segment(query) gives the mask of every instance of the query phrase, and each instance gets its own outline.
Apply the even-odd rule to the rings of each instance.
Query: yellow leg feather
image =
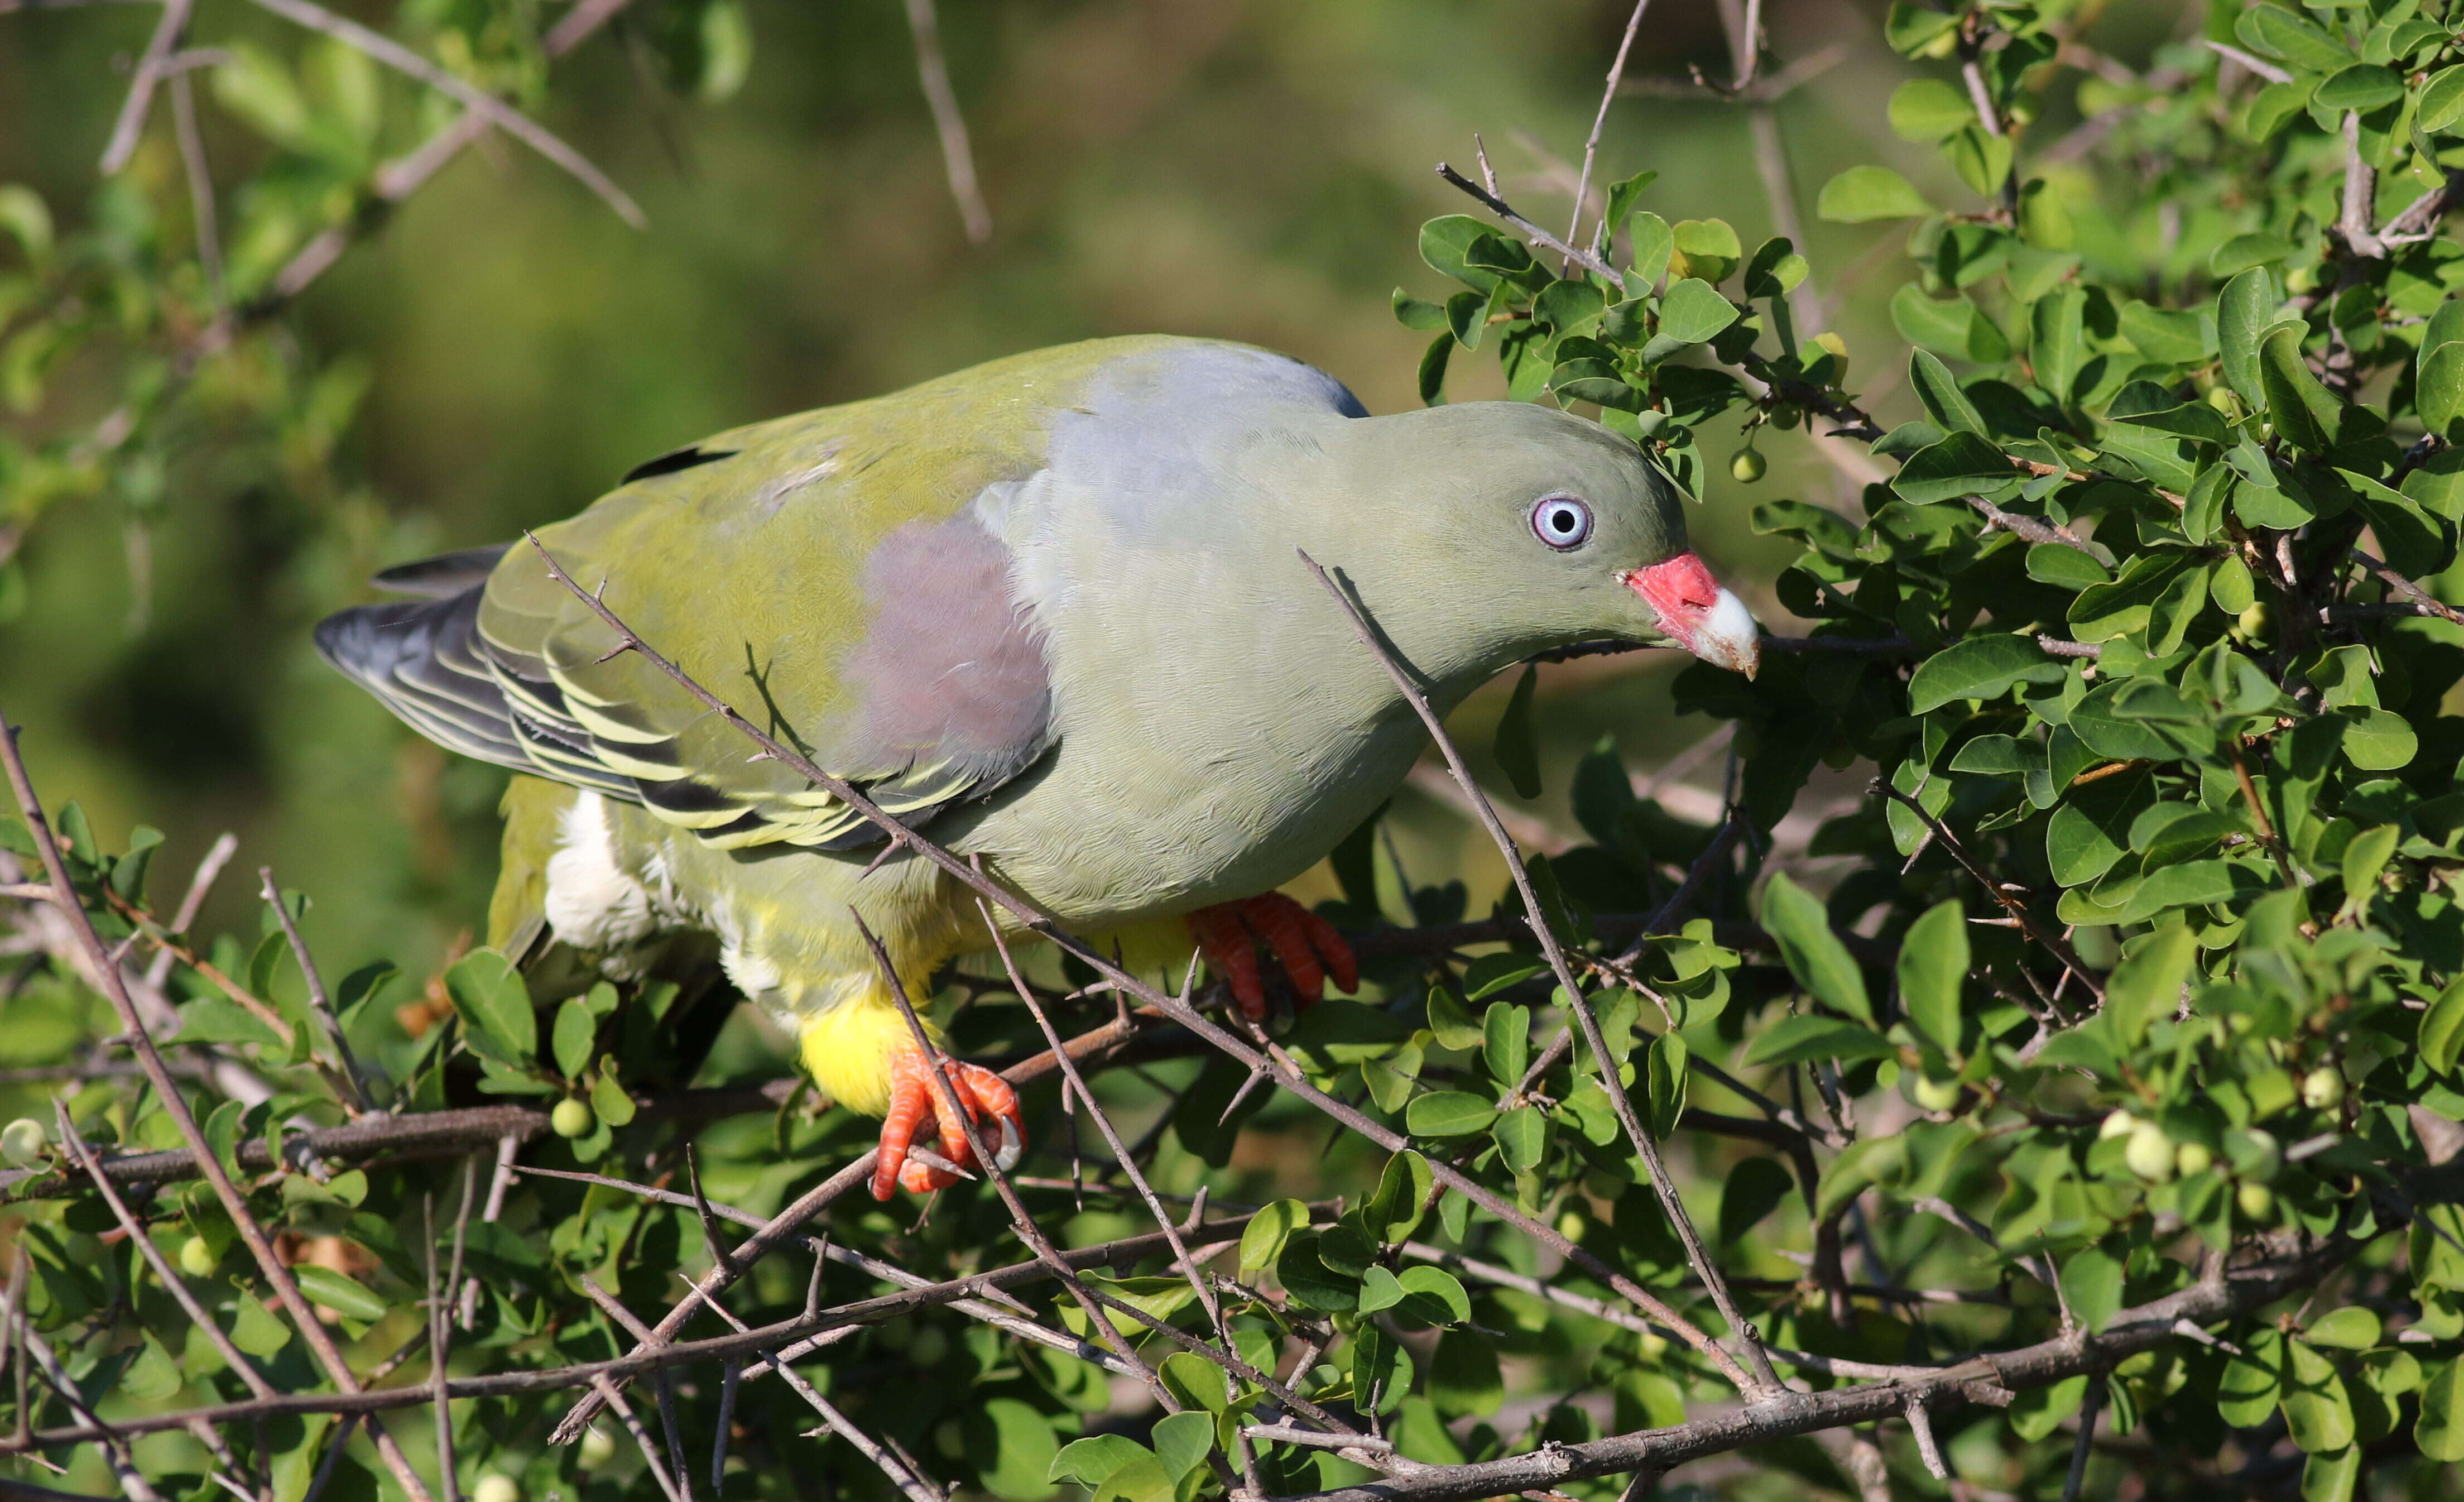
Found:
[[[835,1004],[804,1020],[800,1032],[800,1055],[821,1090],[836,1103],[866,1115],[884,1116],[891,1103],[892,1059],[914,1049],[913,1031],[885,985],[877,980],[869,980]],[[937,1047],[941,1043],[940,1031],[927,1019],[924,1029]]]

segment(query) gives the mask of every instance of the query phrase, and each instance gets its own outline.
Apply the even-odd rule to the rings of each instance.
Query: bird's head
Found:
[[[1547,647],[1601,637],[1668,643],[1714,665],[1753,676],[1760,663],[1757,626],[1749,612],[1689,548],[1679,492],[1632,441],[1572,414],[1530,404],[1491,402],[1443,407],[1359,423],[1356,428],[1380,430],[1354,463],[1375,469],[1359,476],[1392,551],[1344,562],[1373,610],[1385,618],[1390,607],[1435,626],[1440,618],[1480,637],[1490,669]]]

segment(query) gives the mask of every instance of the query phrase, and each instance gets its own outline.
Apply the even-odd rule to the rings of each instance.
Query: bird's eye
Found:
[[[1531,513],[1531,525],[1538,539],[1555,550],[1568,550],[1579,546],[1590,539],[1594,525],[1593,512],[1582,500],[1561,497],[1543,500]]]

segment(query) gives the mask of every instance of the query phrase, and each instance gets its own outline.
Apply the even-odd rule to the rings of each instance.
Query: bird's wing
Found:
[[[911,825],[998,787],[1041,759],[1054,740],[1042,627],[1019,602],[1009,551],[975,502],[1030,482],[1044,465],[1047,423],[1104,364],[1164,341],[1109,341],[1013,358],[878,399],[733,431],[649,463],[585,512],[537,534],[558,563],[650,644],[739,711]],[[457,750],[632,800],[715,844],[852,848],[882,838],[854,809],[756,750],[746,739],[622,641],[523,544],[507,551],[480,587],[430,604],[363,607],[319,628],[319,647],[422,732]]]

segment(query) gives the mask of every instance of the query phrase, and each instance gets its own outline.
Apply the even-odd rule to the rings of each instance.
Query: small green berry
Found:
[[[188,1276],[199,1278],[210,1276],[216,1271],[220,1259],[205,1237],[192,1235],[181,1247],[178,1256],[180,1267]]]
[[[962,1458],[965,1453],[964,1425],[955,1417],[941,1420],[934,1429],[934,1445],[943,1456],[953,1459]]]
[[[2264,601],[2255,601],[2241,611],[2236,618],[2236,628],[2246,639],[2258,640],[2266,638],[2272,630],[2272,612]]]
[[[519,1502],[520,1489],[515,1479],[500,1472],[492,1471],[480,1477],[470,1493],[471,1502]]]
[[[2136,1117],[2126,1110],[2117,1109],[2106,1116],[2099,1128],[2099,1139],[2103,1140],[2127,1135],[2135,1129],[2139,1123]]]
[[[2243,1214],[2254,1221],[2266,1219],[2273,1211],[2275,1199],[2273,1190],[2265,1183],[2246,1182],[2236,1187],[2236,1203]]]
[[[613,1436],[603,1426],[593,1425],[585,1430],[579,1447],[579,1461],[583,1469],[596,1469],[614,1458],[617,1448]]]
[[[551,1113],[551,1127],[559,1136],[568,1138],[578,1138],[590,1133],[596,1125],[595,1113],[587,1103],[578,1098],[568,1098],[560,1102]]]
[[[2142,1121],[2133,1128],[2124,1151],[2125,1165],[2137,1176],[2151,1182],[2164,1181],[2172,1174],[2175,1163],[2175,1143],[2157,1123]]]
[[[1764,477],[1768,470],[1767,460],[1753,448],[1740,450],[1731,459],[1730,472],[1733,478],[1742,483],[1755,483]]]
[[[2330,1110],[2340,1105],[2344,1097],[2344,1081],[2340,1072],[2332,1067],[2321,1066],[2305,1076],[2300,1087],[2304,1105],[2317,1110]]]
[[[935,1366],[948,1354],[949,1342],[946,1333],[936,1327],[927,1327],[917,1333],[907,1348],[909,1360],[919,1366]]]
[[[4,1128],[0,1128],[0,1158],[14,1167],[29,1167],[46,1155],[49,1143],[46,1130],[41,1122],[30,1117],[22,1117],[11,1121]]]
[[[2175,1171],[2179,1176],[2187,1179],[2208,1170],[2214,1163],[2212,1151],[2201,1143],[2193,1141],[2181,1143],[2175,1151]]]

